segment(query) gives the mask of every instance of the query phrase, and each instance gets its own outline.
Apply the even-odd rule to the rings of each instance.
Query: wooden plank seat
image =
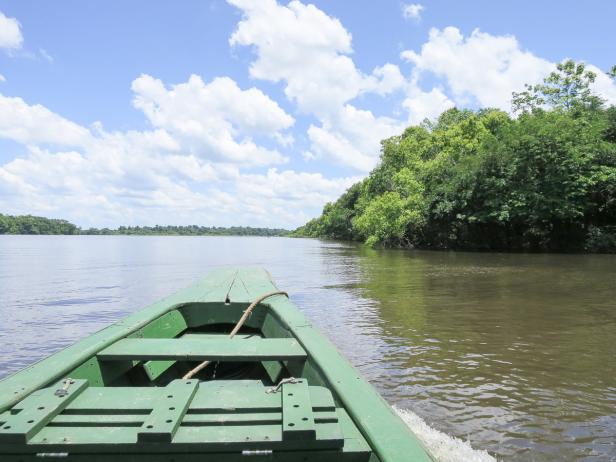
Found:
[[[259,381],[239,380],[200,382],[196,380],[174,380],[164,387],[84,387],[80,384],[74,389],[75,397],[62,408],[40,419],[33,429],[20,426],[20,440],[28,443],[22,449],[46,453],[95,454],[126,453],[176,453],[191,452],[203,454],[215,454],[265,449],[281,455],[288,451],[317,450],[322,456],[321,461],[368,461],[371,450],[343,408],[337,408],[328,388],[308,385],[305,378],[294,384],[284,384],[277,393],[267,393],[268,388]],[[63,400],[54,396],[55,386],[34,397],[30,403],[23,401],[12,410],[17,413],[8,417],[15,423],[19,415],[51,399]],[[17,441],[14,433],[0,441],[0,452],[12,449],[6,445]]]
[[[174,360],[164,360],[158,361],[154,360],[142,362],[142,366],[146,374],[151,381],[155,381],[177,362]],[[229,335],[226,333],[201,333],[189,332],[181,335],[180,338],[187,339],[223,339]],[[263,364],[272,381],[276,381],[282,369],[281,363],[277,361],[265,362]],[[247,334],[241,333],[232,338],[235,340],[246,339],[252,340],[262,338],[262,334]]]
[[[306,352],[296,340],[291,338],[245,339],[231,339],[227,338],[219,339],[180,338],[166,339],[140,338],[124,338],[97,353],[97,359],[104,361],[123,361],[127,360],[140,361],[158,360],[219,361],[271,361],[304,360],[306,356]]]

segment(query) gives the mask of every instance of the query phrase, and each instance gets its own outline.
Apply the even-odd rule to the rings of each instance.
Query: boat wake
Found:
[[[439,462],[498,462],[487,451],[474,449],[469,442],[450,436],[431,427],[420,417],[414,413],[408,410],[395,407],[393,408],[408,426],[418,437],[435,459]]]

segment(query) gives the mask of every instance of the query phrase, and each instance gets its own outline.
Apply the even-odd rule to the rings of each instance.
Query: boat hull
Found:
[[[432,460],[417,438],[378,393],[284,295],[275,295],[258,304],[236,337],[228,339],[228,333],[251,301],[277,288],[266,271],[258,268],[229,268],[210,273],[204,280],[126,318],[0,382],[0,454],[3,460],[25,460],[46,455],[67,457],[71,460],[191,460],[370,461],[395,462]],[[189,381],[180,377],[204,359],[212,363]]]

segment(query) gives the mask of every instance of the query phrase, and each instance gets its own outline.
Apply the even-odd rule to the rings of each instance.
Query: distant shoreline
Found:
[[[120,234],[122,233],[96,234],[81,233],[71,234],[47,233],[0,233],[0,237],[5,236],[119,236],[152,237],[277,237],[298,238],[290,233],[289,234],[269,235],[247,234],[152,234]],[[308,238],[300,237],[306,239],[323,239],[321,238]]]
[[[55,219],[29,215],[15,216],[0,214],[0,235],[125,235],[148,236],[254,236],[277,237],[290,235],[291,231],[279,228],[264,228],[239,226],[225,227],[210,227],[197,225],[177,226],[168,225],[164,226],[159,225],[153,226],[121,226],[115,229],[107,228],[93,228],[83,229],[67,220]]]

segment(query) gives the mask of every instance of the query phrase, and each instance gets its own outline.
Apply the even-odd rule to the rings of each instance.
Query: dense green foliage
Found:
[[[65,220],[53,219],[31,216],[13,216],[0,214],[0,234],[56,234],[73,235],[77,234],[92,235],[171,235],[194,236],[200,235],[215,236],[283,236],[288,234],[288,230],[280,229],[241,227],[207,227],[194,225],[190,226],[178,226],[130,227],[122,226],[116,229],[102,228],[103,229],[92,228],[84,230]]]
[[[616,252],[616,107],[606,108],[601,100],[590,92],[589,86],[596,76],[582,65],[568,61],[561,64],[541,85],[527,86],[525,91],[513,95],[514,118],[499,110],[487,109],[476,111],[452,109],[444,112],[435,123],[427,122],[406,129],[403,134],[382,141],[381,161],[366,179],[354,185],[335,202],[326,205],[322,215],[295,231],[295,235],[366,241],[372,245],[447,249]]]
[[[13,216],[0,214],[0,234],[66,234],[70,235],[75,234],[79,234],[79,228],[73,224],[65,220],[43,218],[29,215],[23,216]]]

